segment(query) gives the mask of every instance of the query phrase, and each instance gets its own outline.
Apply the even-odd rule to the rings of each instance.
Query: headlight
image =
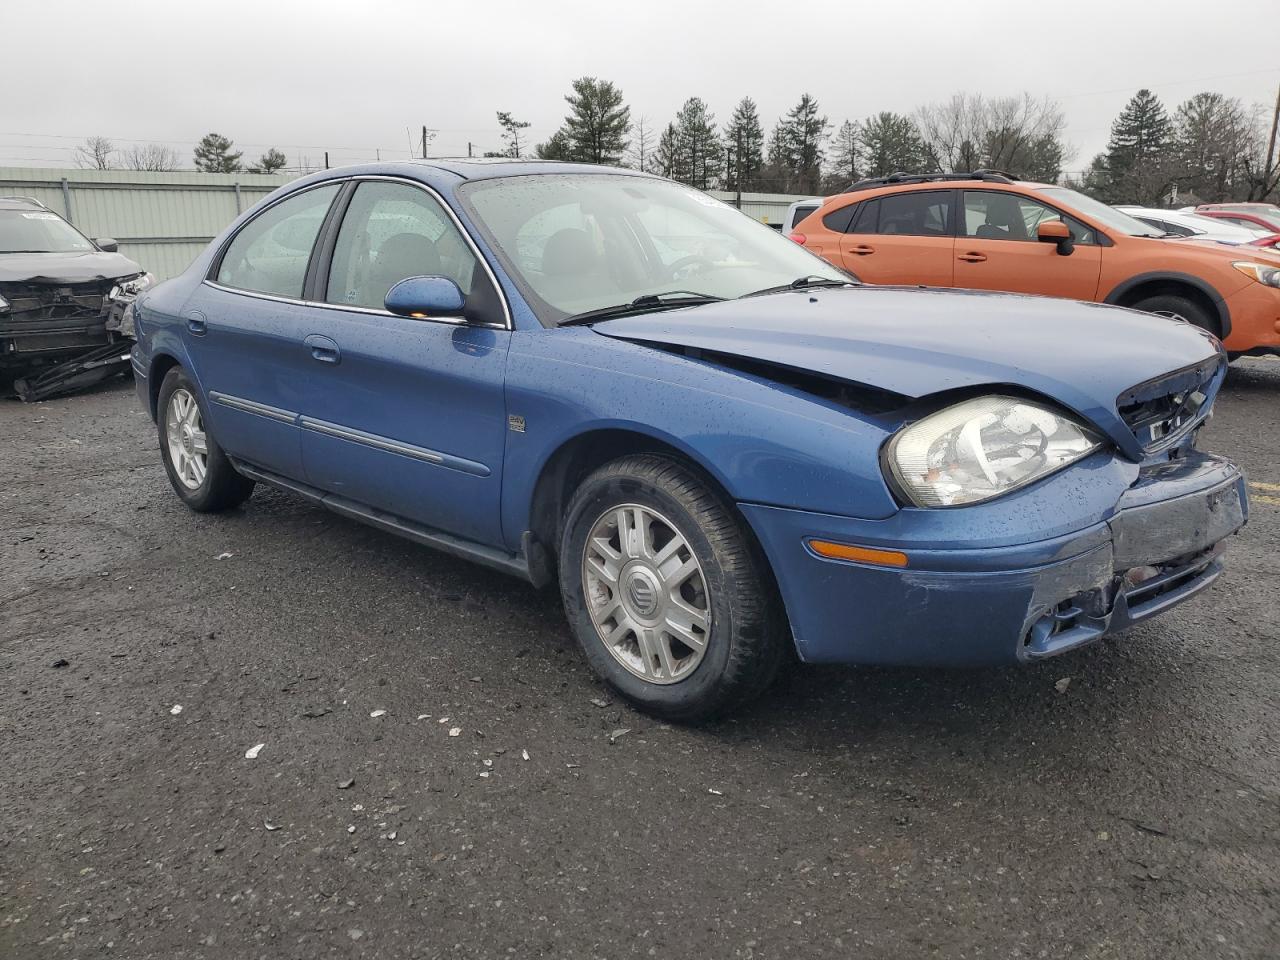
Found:
[[[109,292],[108,298],[112,300],[131,300],[155,283],[155,279],[153,275],[147,272],[116,284]]]
[[[1236,261],[1231,265],[1238,270],[1264,285],[1280,288],[1280,268],[1252,261]]]
[[[973,399],[941,411],[903,429],[892,439],[887,452],[888,465],[899,488],[918,507],[942,507],[974,504],[1006,494],[1056,471],[1093,452],[1102,442],[1086,428],[1060,413],[1038,404],[1012,397],[996,396]]]

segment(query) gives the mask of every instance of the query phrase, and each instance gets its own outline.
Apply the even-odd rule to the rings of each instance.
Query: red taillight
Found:
[[[804,234],[797,232],[792,232],[789,236],[789,238],[800,245],[804,245],[808,239]]]

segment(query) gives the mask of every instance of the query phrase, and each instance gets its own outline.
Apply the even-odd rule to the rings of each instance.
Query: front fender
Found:
[[[556,451],[576,437],[595,430],[627,430],[675,447],[713,476],[734,500],[873,519],[889,517],[898,509],[881,473],[877,452],[887,434],[883,428],[851,411],[777,384],[767,383],[709,363],[601,336],[584,328],[572,330],[516,331],[508,357],[507,408],[513,422],[523,422],[524,432],[509,434],[504,472],[503,527],[509,538],[529,528],[530,508],[538,477]]]

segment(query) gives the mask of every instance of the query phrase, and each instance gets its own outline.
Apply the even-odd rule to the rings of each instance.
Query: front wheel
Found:
[[[1216,322],[1204,309],[1194,302],[1184,297],[1171,294],[1163,294],[1147,298],[1134,304],[1133,309],[1187,322],[1217,336],[1221,336],[1221,332]]]
[[[199,391],[181,367],[172,367],[162,382],[157,404],[157,426],[162,458],[172,487],[189,508],[197,512],[218,512],[237,506],[249,497],[254,487],[253,481],[237,473],[208,430],[208,419],[199,399]]]
[[[773,581],[762,554],[731,509],[698,476],[678,461],[653,455],[635,455],[616,460],[593,473],[578,488],[568,508],[560,552],[561,589],[567,616],[592,668],[617,691],[644,710],[665,718],[690,721],[713,716],[760,693],[775,676],[784,652],[784,627]]]

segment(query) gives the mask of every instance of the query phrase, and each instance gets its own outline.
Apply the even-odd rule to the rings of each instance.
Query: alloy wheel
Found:
[[[711,631],[711,599],[703,570],[687,539],[671,521],[645,505],[625,504],[612,508],[596,520],[586,540],[582,563],[583,582],[590,617],[604,646],[622,666],[637,677],[655,684],[671,684],[687,678],[704,659]]]
[[[197,490],[204,481],[208,470],[208,447],[199,406],[194,397],[187,389],[179,387],[170,395],[166,413],[166,433],[171,463],[180,481],[188,489]]]

